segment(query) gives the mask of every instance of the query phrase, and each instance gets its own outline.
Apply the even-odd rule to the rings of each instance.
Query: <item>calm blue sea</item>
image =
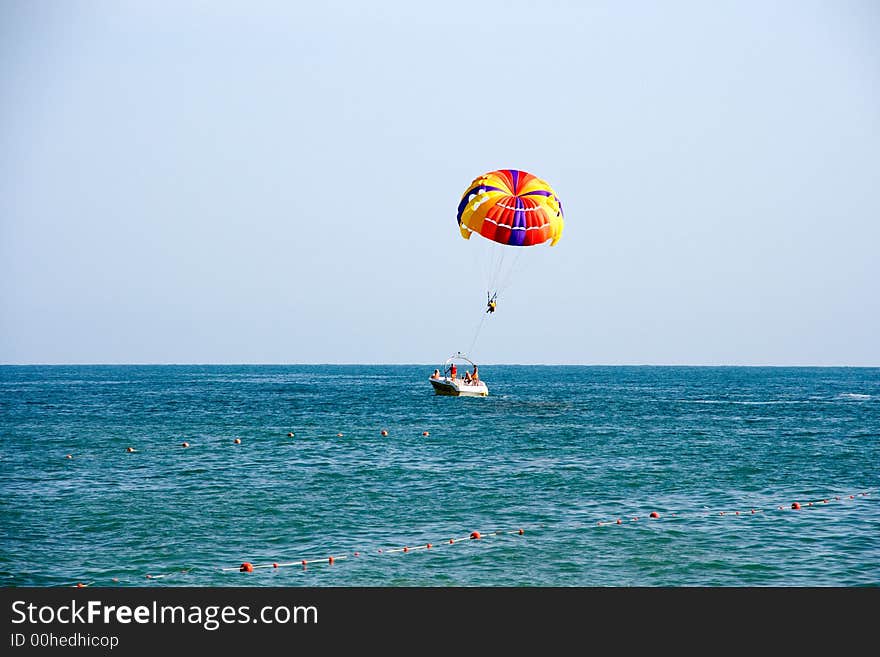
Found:
[[[188,586],[878,586],[880,579],[880,368],[825,368],[481,366],[489,398],[435,397],[428,381],[433,365],[396,366],[0,366],[0,581],[1,585]],[[334,564],[283,565],[333,556]],[[259,566],[250,574],[237,570],[244,561]]]

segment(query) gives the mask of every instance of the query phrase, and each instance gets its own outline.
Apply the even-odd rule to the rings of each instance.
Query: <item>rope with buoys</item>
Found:
[[[207,570],[224,573],[234,571],[251,574],[257,570],[270,569],[276,570],[284,567],[299,566],[304,570],[310,565],[332,565],[337,562],[353,558],[360,558],[370,555],[410,554],[419,551],[430,551],[443,546],[458,545],[471,541],[497,536],[511,535],[524,536],[526,532],[523,527],[512,531],[500,531],[486,532],[472,531],[466,536],[449,538],[439,542],[428,542],[389,548],[379,548],[374,551],[356,551],[349,553],[337,553],[329,557],[290,560],[256,564],[246,561],[237,566],[217,568],[201,568],[191,567],[159,574],[146,574],[146,579],[151,581],[164,579],[198,570]],[[806,511],[826,507],[834,502],[844,502],[870,496],[870,490],[843,496],[838,495],[805,502],[796,501],[786,505],[778,505],[773,509],[750,508],[746,510],[706,510],[695,513],[671,512],[665,515],[657,511],[652,511],[646,515],[650,521],[660,522],[693,518],[723,517],[727,518],[748,517],[779,512]],[[601,527],[640,522],[640,515],[632,515],[625,520],[621,517],[584,526]],[[88,583],[78,582],[72,585],[79,588],[95,585],[93,581]],[[119,583],[120,579],[113,576],[112,583]]]
[[[140,450],[132,446],[128,446],[124,449],[126,453],[140,453]],[[193,447],[193,443],[186,441],[181,442],[177,445],[185,449]],[[62,457],[67,460],[74,460],[75,456],[71,453],[67,453]],[[232,440],[233,445],[242,445],[242,439],[237,437]],[[383,437],[388,437],[390,432],[386,429],[382,429],[379,434]],[[345,436],[344,432],[337,431],[333,436],[341,438]],[[427,430],[421,432],[420,436],[428,436],[431,434]],[[291,438],[295,437],[295,432],[287,432],[287,437]],[[317,438],[325,438],[329,436],[321,435],[314,436]]]
[[[774,513],[778,511],[799,510],[805,508],[800,502],[796,501],[787,506],[778,505],[773,509],[766,509],[750,507],[746,510],[723,510],[711,511],[707,510],[689,513],[673,512],[668,514],[669,518],[681,519],[702,518],[715,516],[720,517],[745,517],[765,513]],[[853,500],[859,497],[864,497],[870,495],[868,491],[842,497],[838,495],[817,500],[805,502],[806,508],[826,505],[833,501],[844,501],[848,499]],[[612,520],[596,521],[595,526],[620,525],[639,521],[639,516],[629,516],[625,521],[622,516]],[[662,517],[659,512],[653,511],[648,515],[648,519],[658,520]]]
[[[399,553],[409,553],[421,550],[428,550],[435,549],[443,545],[452,545],[461,544],[469,540],[479,540],[486,537],[509,535],[517,535],[521,536],[525,534],[525,530],[521,528],[513,531],[497,531],[484,533],[477,531],[473,531],[466,537],[451,538],[439,543],[428,542],[391,548],[379,548],[374,551],[360,551],[321,558],[295,560],[255,564],[251,562],[243,562],[240,566],[220,568],[221,572],[227,572],[236,571],[249,573],[259,569],[276,569],[291,566],[300,566],[304,569],[310,564],[323,564],[332,565],[336,562],[346,559],[363,557],[369,554],[380,554],[387,555]]]
[[[408,554],[420,551],[430,551],[443,546],[458,545],[468,541],[507,535],[523,536],[526,529],[520,528],[512,531],[471,532],[465,537],[451,538],[436,542],[423,542],[413,545],[349,552],[328,551],[332,556],[318,558],[276,560],[270,563],[253,563],[246,560],[236,567],[190,567],[158,574],[146,574],[145,578],[150,581],[166,579],[199,570],[224,573],[232,571],[251,573],[257,570],[277,569],[293,566],[330,565],[340,561],[372,555]],[[834,495],[804,502],[796,501],[769,508],[752,507],[736,509],[719,509],[711,510],[706,507],[699,511],[663,511],[653,510],[646,514],[649,521],[657,522],[676,521],[691,519],[720,518],[747,518],[759,515],[765,517],[781,512],[804,511],[826,507],[836,502],[852,501],[871,495],[871,490],[847,495]],[[617,526],[639,522],[641,515],[627,515],[583,525],[596,527]],[[78,582],[71,585],[80,588],[95,585],[93,581],[88,583]],[[125,451],[131,454],[140,450],[128,446]],[[64,454],[65,460],[74,460],[73,454]],[[389,433],[387,429],[381,429],[381,435],[386,438]],[[179,447],[191,447],[190,443],[184,441]],[[112,577],[111,582],[120,583],[120,577]],[[235,438],[233,444],[242,445],[241,439]],[[423,431],[421,436],[429,436],[429,431]],[[342,437],[344,433],[338,432],[336,437]],[[293,437],[295,433],[289,432],[288,437]],[[318,436],[325,439],[329,436]]]
[[[442,543],[426,543],[376,550],[377,554],[411,553],[420,550],[429,550],[444,545],[453,545],[470,540],[479,540],[485,537],[498,536],[509,534],[522,536],[526,533],[522,527],[514,531],[499,531],[484,533],[473,531],[467,537],[451,538]],[[355,552],[350,554],[344,554],[339,556],[268,564],[253,564],[246,561],[239,566],[222,568],[223,572],[233,571],[246,572],[253,572],[258,569],[279,568],[285,566],[306,566],[312,564],[326,564],[331,565],[336,561],[352,557],[356,558],[367,553]],[[690,517],[744,517],[774,511],[770,509],[751,508],[747,510],[719,511],[707,511],[694,514],[671,512],[665,517],[671,519],[686,519]],[[838,495],[805,503],[807,508],[828,504],[832,501],[853,500],[870,495],[868,491],[843,497]],[[799,502],[793,502],[789,507],[778,505],[775,510],[792,511],[806,508]],[[621,525],[625,523],[621,517],[611,521],[598,521],[594,526]],[[657,521],[665,518],[657,511],[652,511],[646,515],[651,520]],[[627,522],[639,522],[640,515],[629,516]]]

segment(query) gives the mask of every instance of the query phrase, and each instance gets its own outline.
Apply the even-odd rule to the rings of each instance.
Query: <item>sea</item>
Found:
[[[847,368],[480,365],[488,398],[438,397],[427,380],[437,364],[420,365],[173,365],[0,366],[0,586],[300,587],[877,587],[880,573],[880,368]]]

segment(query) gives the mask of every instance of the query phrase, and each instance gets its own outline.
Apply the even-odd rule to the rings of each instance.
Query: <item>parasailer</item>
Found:
[[[458,205],[457,220],[462,238],[469,239],[474,232],[485,240],[490,251],[487,278],[487,303],[486,314],[495,314],[498,294],[508,282],[512,267],[504,262],[512,251],[519,255],[518,247],[528,247],[548,243],[553,247],[560,239],[565,225],[561,201],[547,182],[525,171],[513,169],[502,169],[486,173],[473,180],[462,196]]]
[[[475,232],[479,237],[472,248],[484,267],[487,295],[486,306],[476,330],[468,353],[472,353],[481,330],[488,316],[496,314],[498,300],[509,282],[521,253],[527,250],[519,247],[533,247],[547,243],[552,247],[561,240],[564,224],[562,204],[556,193],[547,182],[528,172],[516,169],[499,169],[484,174],[474,179],[460,198],[457,210],[457,221],[461,237],[468,241]],[[460,384],[453,359],[462,358],[469,362],[460,351],[454,357],[449,359],[442,379],[430,378],[436,394],[482,396],[488,395],[488,389],[478,376],[476,364],[468,382]]]

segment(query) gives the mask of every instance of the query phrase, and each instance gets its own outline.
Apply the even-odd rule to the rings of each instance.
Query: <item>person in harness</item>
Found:
[[[487,308],[486,313],[494,313],[496,309],[496,302],[497,292],[491,295],[491,297],[487,291]]]

